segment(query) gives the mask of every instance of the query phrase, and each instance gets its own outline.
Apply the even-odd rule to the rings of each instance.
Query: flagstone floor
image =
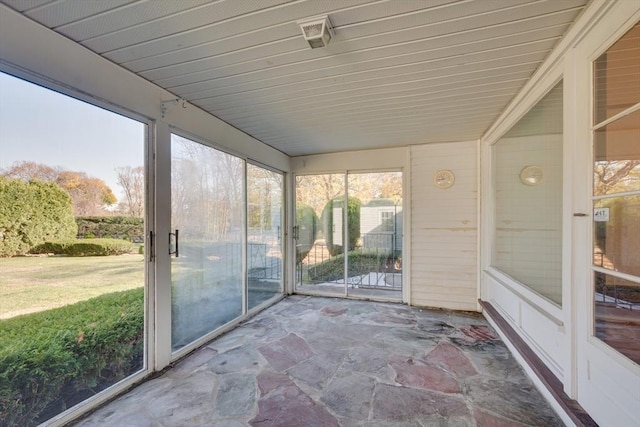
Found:
[[[240,427],[245,426],[324,427],[335,426],[410,427],[433,426],[562,426],[561,421],[535,388],[487,322],[478,314],[421,309],[397,304],[302,296],[291,296],[264,311],[249,321],[188,356],[160,377],[150,380],[79,421],[77,426],[182,426]]]

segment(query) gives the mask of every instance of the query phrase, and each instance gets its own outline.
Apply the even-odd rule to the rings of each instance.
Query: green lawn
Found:
[[[0,258],[0,319],[5,319],[24,314],[41,311],[70,304],[104,294],[143,286],[145,265],[143,255],[130,255],[91,257],[26,257]]]

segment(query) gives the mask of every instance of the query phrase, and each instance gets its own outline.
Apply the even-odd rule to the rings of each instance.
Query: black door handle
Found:
[[[179,256],[179,231],[177,228],[174,233],[169,232],[169,253],[170,255],[174,254],[177,259]],[[171,251],[171,236],[175,236],[175,251]]]

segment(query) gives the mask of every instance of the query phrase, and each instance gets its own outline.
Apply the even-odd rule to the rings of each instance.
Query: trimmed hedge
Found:
[[[144,332],[144,289],[138,289],[108,294],[64,307],[0,321],[0,426],[29,426],[38,424],[102,390],[142,368],[143,364]]]
[[[135,242],[142,242],[144,235],[144,219],[137,217],[118,216],[104,217],[90,216],[88,217],[76,217],[76,221],[78,228],[77,234],[79,238],[102,238],[123,239]]]
[[[75,238],[77,227],[74,221],[71,197],[55,183],[43,182],[35,180],[29,182],[0,176],[0,256],[10,256],[26,254],[34,246],[49,240]]]
[[[58,255],[65,255],[74,257],[95,256],[105,256],[126,254],[132,252],[134,247],[132,243],[124,240],[112,239],[87,239],[85,240],[69,240],[46,242],[33,248],[29,253],[36,254],[45,254],[52,253]]]
[[[297,203],[296,208],[296,224],[298,228],[298,237],[296,240],[296,263],[302,262],[306,257],[313,246],[316,239],[318,228],[318,217],[313,208],[307,204],[301,203]]]
[[[334,233],[342,233],[342,230],[336,230],[334,226],[334,209],[338,209],[342,213],[343,199],[335,199],[327,202],[321,214],[321,219],[324,237],[327,248],[331,256],[336,256],[344,252],[342,245],[334,244]],[[360,217],[361,201],[357,198],[353,197],[349,197],[347,203],[347,217],[349,244],[347,251],[351,251],[355,249],[357,242],[360,237]]]

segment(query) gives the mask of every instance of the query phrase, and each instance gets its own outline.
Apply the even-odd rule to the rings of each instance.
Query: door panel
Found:
[[[172,290],[172,350],[175,351],[242,315],[244,279],[243,248],[245,243],[244,230],[244,161],[238,158],[191,140],[172,134],[172,158],[171,175],[172,207],[171,264]]]
[[[386,298],[402,300],[402,172],[375,172],[373,173],[349,173],[348,178],[349,210],[348,239],[349,243],[348,260],[347,291],[349,295]]]
[[[153,267],[146,230],[146,166],[147,125],[130,118],[0,72],[0,426],[30,426],[50,423],[52,418],[68,419],[115,394],[115,389],[131,385],[148,371],[147,325],[148,273]]]
[[[341,204],[344,199],[345,189],[345,175],[341,174],[302,175],[296,177],[296,222],[294,235],[296,247],[296,290],[321,294],[340,295],[345,295],[344,264],[344,258],[342,254],[343,226],[343,215]]]
[[[251,164],[247,164],[247,278],[248,310],[252,309],[283,291],[283,253],[282,248],[283,212],[283,175]]]

